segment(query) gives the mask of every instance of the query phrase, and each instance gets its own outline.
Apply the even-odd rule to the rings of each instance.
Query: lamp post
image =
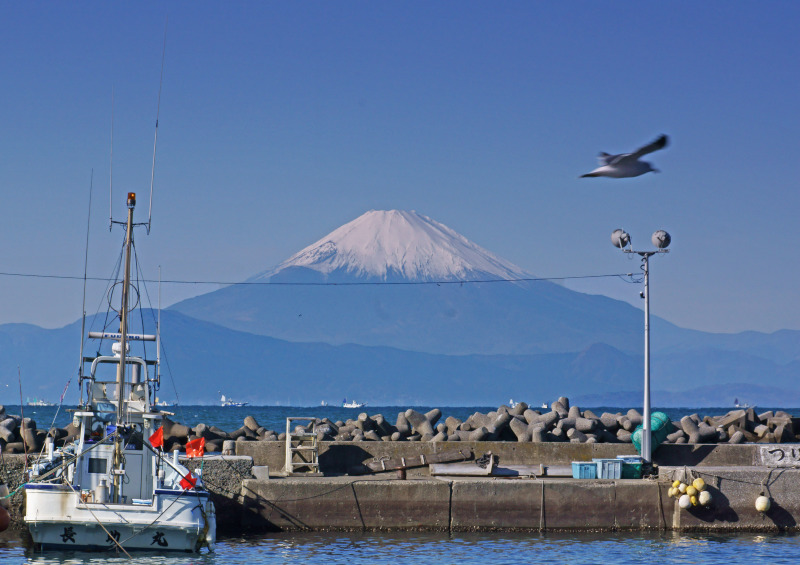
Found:
[[[652,464],[652,443],[650,392],[650,334],[649,311],[649,259],[652,255],[669,252],[667,248],[671,242],[671,237],[665,230],[659,230],[653,233],[651,240],[657,250],[647,251],[636,251],[632,247],[630,234],[621,229],[616,229],[611,236],[612,244],[626,253],[638,254],[642,259],[642,269],[644,276],[644,291],[639,294],[645,300],[644,311],[645,320],[644,329],[644,391],[643,424],[641,450],[643,460],[648,464]]]

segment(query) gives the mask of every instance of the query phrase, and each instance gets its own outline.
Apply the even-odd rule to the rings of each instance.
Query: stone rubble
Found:
[[[511,408],[505,405],[487,413],[476,412],[463,421],[451,416],[442,421],[442,410],[434,409],[424,414],[411,409],[399,413],[394,424],[381,414],[360,413],[355,419],[333,422],[327,418],[316,419],[306,428],[298,426],[296,432],[315,433],[320,441],[354,442],[365,441],[409,441],[432,442],[487,441],[601,443],[630,443],[632,434],[642,422],[642,415],[635,408],[625,412],[596,414],[570,405],[568,398],[562,397],[550,405],[550,410],[531,409],[524,401]],[[753,408],[734,410],[719,416],[701,418],[696,414],[688,415],[673,423],[664,443],[795,443],[800,432],[800,420],[783,411],[756,414]],[[226,441],[228,452],[237,441],[284,441],[286,434],[261,427],[253,416],[247,416],[239,429],[229,432],[201,423],[191,428],[164,417],[164,450],[184,449],[187,442],[202,437],[207,452],[222,452]],[[36,453],[42,450],[47,437],[52,437],[57,448],[74,440],[80,430],[69,424],[66,428],[38,429],[34,420],[6,414],[4,406],[0,406],[0,447],[4,453],[27,453]]]

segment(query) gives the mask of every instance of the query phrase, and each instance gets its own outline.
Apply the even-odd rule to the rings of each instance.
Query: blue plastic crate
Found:
[[[573,478],[578,479],[593,479],[597,478],[597,465],[593,462],[576,462],[572,461],[572,468]]]
[[[623,461],[620,459],[593,459],[597,469],[597,477],[603,479],[620,479],[622,474],[622,465]]]

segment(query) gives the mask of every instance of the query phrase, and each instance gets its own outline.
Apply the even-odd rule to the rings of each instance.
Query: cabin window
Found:
[[[105,474],[107,471],[107,460],[99,458],[89,458],[88,463],[88,472],[91,473]]]

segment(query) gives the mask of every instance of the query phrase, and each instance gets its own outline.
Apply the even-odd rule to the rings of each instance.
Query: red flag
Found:
[[[203,457],[204,451],[205,442],[205,438],[202,437],[197,439],[187,442],[186,447],[186,456],[189,458],[199,457]]]
[[[189,473],[182,478],[179,484],[185,490],[189,490],[195,487],[198,479],[194,477],[190,471]]]
[[[149,442],[153,448],[163,447],[164,443],[164,437],[163,426],[160,426],[149,438]]]

